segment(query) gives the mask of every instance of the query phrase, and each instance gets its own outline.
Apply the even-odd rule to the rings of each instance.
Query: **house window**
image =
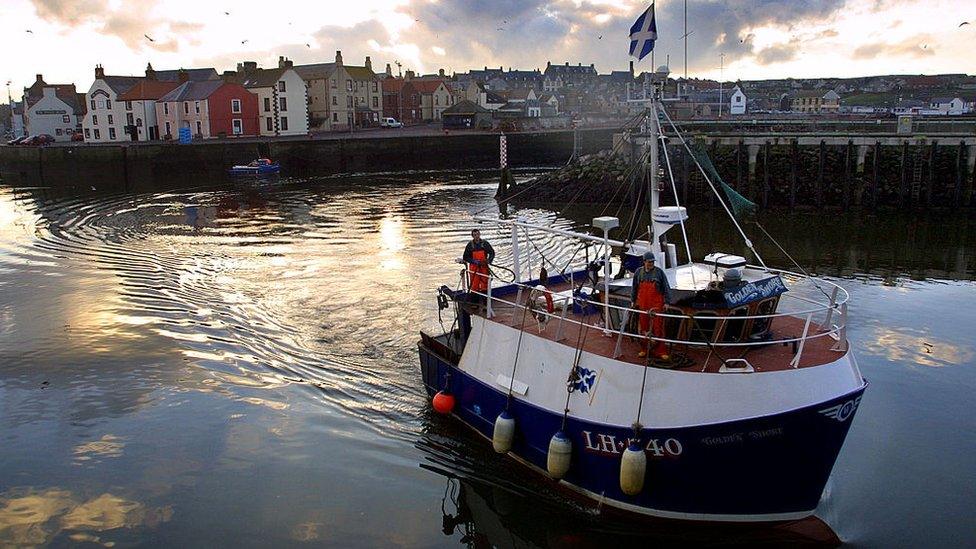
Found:
[[[232,99],[232,113],[241,113],[241,100],[239,99]]]
[[[352,96],[347,96],[347,108],[351,108],[352,106]]]
[[[171,125],[169,121],[165,122],[165,132],[167,136],[171,136]]]
[[[189,114],[189,104],[188,102],[184,102],[184,112],[185,114]]]
[[[111,101],[107,99],[105,101],[105,108],[107,109],[111,109]]]
[[[132,113],[130,112],[131,113],[126,113],[126,124],[130,126],[134,124],[134,117]]]
[[[197,135],[202,135],[202,125],[200,120],[196,121],[196,131]]]
[[[95,140],[99,140],[100,138],[100,132],[98,128],[94,129],[94,138]]]
[[[283,81],[279,81],[278,84],[278,91],[282,93],[286,93],[286,83]]]
[[[96,102],[93,98],[90,102],[90,104],[91,110],[95,110],[97,108],[96,106]]]
[[[57,136],[59,136],[63,135],[62,129],[61,128],[57,128],[55,131]]]
[[[271,117],[267,117],[266,120],[266,130],[268,131],[272,131],[273,129],[273,121]]]
[[[232,119],[232,131],[234,135],[242,135],[243,131],[242,119]]]
[[[337,97],[333,95],[332,98],[332,105],[337,105]]]
[[[378,92],[378,83],[374,81],[373,84],[373,91],[374,93]]]
[[[288,118],[283,116],[280,120],[281,124],[281,130],[283,131],[287,131],[288,129]]]
[[[337,83],[335,78],[331,79],[331,87],[332,89],[336,89],[337,87]]]
[[[271,110],[270,98],[266,97],[264,99],[264,112],[270,112]]]
[[[374,108],[378,108],[378,98],[374,96],[372,99],[372,107]]]
[[[333,112],[333,122],[338,122],[338,114],[337,112]]]
[[[168,103],[163,103],[164,116],[165,115],[169,115],[169,112]]]
[[[70,123],[70,116],[68,115],[63,115],[62,118],[62,122],[66,124],[69,123]]]
[[[132,103],[131,101],[127,101],[126,100],[125,105],[126,110],[131,111],[132,109]]]
[[[346,90],[350,92],[353,90],[352,84],[352,80],[347,80],[346,83]]]
[[[92,115],[92,124],[97,126],[98,124],[98,120],[97,115]]]
[[[109,139],[111,140],[115,140],[116,138],[116,133],[115,128],[109,128]]]
[[[279,100],[279,110],[282,111],[287,111],[287,101],[285,97],[280,97]]]
[[[91,133],[90,129],[86,128],[84,130],[84,136],[86,139],[90,139],[91,135]]]
[[[200,113],[200,106],[199,101],[195,101],[195,107],[194,105],[195,111],[195,113],[198,114]]]
[[[110,115],[107,115],[107,123],[110,125],[114,124],[114,118],[112,114],[108,114]]]
[[[141,118],[137,118],[136,120],[136,124],[134,124],[138,127],[142,127],[143,123],[142,119]]]
[[[439,97],[435,95],[434,97],[435,101],[435,105],[439,105]]]

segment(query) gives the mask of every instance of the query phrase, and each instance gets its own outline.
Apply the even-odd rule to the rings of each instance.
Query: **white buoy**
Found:
[[[550,441],[547,457],[547,469],[550,476],[554,479],[559,479],[563,478],[569,469],[571,461],[572,443],[561,430],[555,433]]]
[[[638,442],[632,442],[624,452],[622,456],[620,475],[620,486],[622,491],[626,494],[632,496],[639,494],[643,490],[647,461],[645,453]]]
[[[494,426],[492,441],[494,450],[498,453],[506,453],[511,449],[515,430],[515,420],[509,415],[507,411],[502,411],[496,419]]]

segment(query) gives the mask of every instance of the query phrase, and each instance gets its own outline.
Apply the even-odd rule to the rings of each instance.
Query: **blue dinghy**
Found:
[[[276,174],[280,172],[280,165],[277,163],[272,163],[271,159],[262,158],[253,161],[246,165],[236,165],[228,170],[230,175],[253,175]]]

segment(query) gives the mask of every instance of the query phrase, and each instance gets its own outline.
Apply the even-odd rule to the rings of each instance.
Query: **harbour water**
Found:
[[[420,328],[437,329],[436,287],[456,284],[473,211],[497,211],[490,177],[444,175],[370,176],[249,184],[192,180],[179,190],[100,191],[96,180],[79,192],[0,186],[0,545],[239,546],[447,547],[488,542],[500,547],[591,546],[660,539],[725,545],[743,541],[725,531],[607,524],[563,499],[548,485],[493,454],[489,445],[430,411],[420,379],[415,346]],[[847,543],[867,547],[972,545],[976,539],[976,420],[971,409],[976,386],[976,347],[972,333],[976,303],[976,223],[965,217],[918,217],[882,213],[869,217],[830,215],[768,216],[764,224],[804,267],[843,280],[852,295],[850,332],[862,372],[871,382],[817,514]],[[692,212],[691,243],[718,242],[739,253],[730,227],[713,212]],[[573,226],[601,210],[575,207],[567,213],[535,204],[521,212]],[[772,244],[754,235],[769,264],[792,267]]]

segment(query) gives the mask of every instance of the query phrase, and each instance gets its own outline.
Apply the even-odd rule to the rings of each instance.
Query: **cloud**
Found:
[[[757,52],[755,56],[757,62],[761,65],[768,65],[790,61],[798,57],[800,46],[799,40],[794,39],[786,43],[777,44],[762,49]]]
[[[935,54],[935,48],[930,45],[934,42],[934,37],[926,34],[918,34],[896,43],[881,42],[861,45],[854,50],[851,56],[855,59],[874,59],[879,57],[894,56],[927,57]]]
[[[136,2],[127,2],[116,8],[107,0],[32,0],[37,16],[44,20],[68,28],[90,25],[101,34],[118,37],[132,50],[150,49],[161,52],[175,52],[179,50],[181,42],[196,44],[200,43],[194,36],[203,28],[203,24],[154,17],[152,13],[157,4],[157,0],[140,0]],[[153,40],[148,40],[145,35],[151,36]]]

